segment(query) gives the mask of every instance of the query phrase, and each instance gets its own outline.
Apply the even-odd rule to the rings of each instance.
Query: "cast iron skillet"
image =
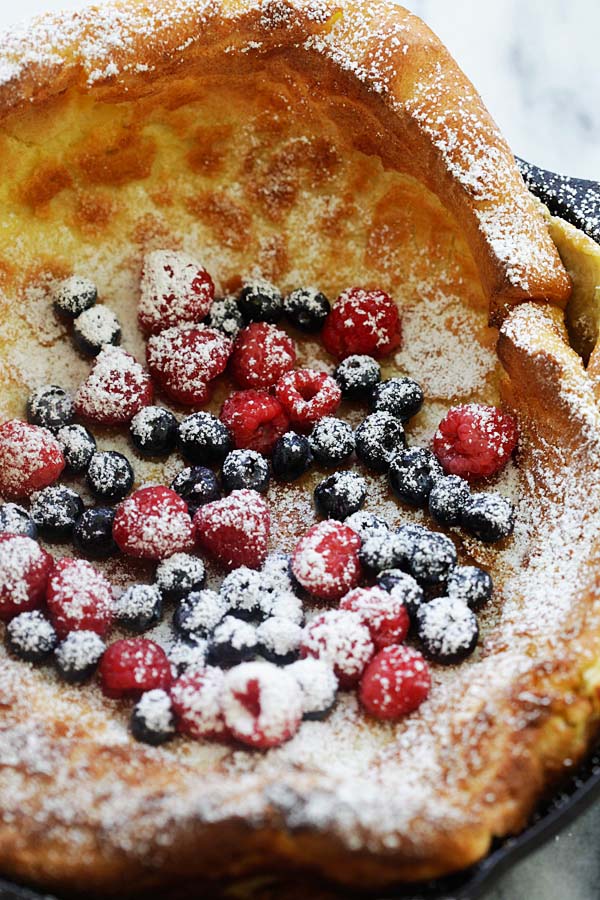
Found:
[[[588,759],[548,802],[541,807],[528,827],[519,836],[497,842],[488,855],[477,865],[454,876],[395,891],[377,900],[476,900],[508,867],[552,837],[600,797],[600,747]],[[600,183],[563,176],[540,169],[517,158],[521,173],[529,189],[545,203],[553,214],[561,217],[583,231],[600,244]],[[38,893],[28,888],[0,879],[0,900],[60,900],[54,896]]]

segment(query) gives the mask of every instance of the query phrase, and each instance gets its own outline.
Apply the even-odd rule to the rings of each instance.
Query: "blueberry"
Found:
[[[187,467],[179,472],[172,481],[171,488],[187,503],[189,512],[192,517],[201,506],[220,499],[221,491],[217,477],[212,470],[201,466]]]
[[[182,674],[186,671],[196,669],[203,669],[206,664],[206,658],[208,645],[206,640],[191,634],[190,634],[170,642],[165,649],[166,654],[170,662],[176,669],[178,674]]]
[[[162,595],[156,586],[143,584],[135,584],[128,587],[120,597],[115,601],[114,608],[115,616],[120,626],[127,630],[140,635],[159,622],[162,617]]]
[[[369,537],[373,535],[384,535],[389,532],[389,527],[386,521],[382,518],[372,513],[360,511],[353,514],[346,519],[344,523],[358,534],[364,542]]]
[[[371,407],[373,411],[385,411],[405,422],[418,413],[424,403],[424,393],[419,384],[409,377],[396,377],[382,382],[374,387],[371,396]]]
[[[253,322],[264,322],[275,324],[280,321],[283,313],[283,301],[280,293],[273,285],[266,281],[261,280],[246,285],[242,290],[238,299],[238,305],[246,324]]]
[[[407,570],[409,569],[409,563],[416,545],[421,538],[430,534],[430,530],[416,523],[407,523],[400,526],[396,529],[396,545],[398,556],[398,560],[397,567]]]
[[[217,627],[214,632],[208,648],[208,660],[211,665],[227,668],[248,660],[252,659],[256,656],[258,645],[256,628],[250,623],[228,615]]]
[[[200,558],[183,552],[179,552],[162,561],[156,569],[155,582],[163,597],[168,601],[178,601],[193,591],[198,591],[203,587],[206,576],[206,571],[204,563]]]
[[[179,425],[178,432],[178,445],[181,452],[191,463],[207,465],[221,463],[232,447],[231,435],[226,425],[210,413],[204,412],[197,412],[183,419]]]
[[[54,432],[71,423],[74,417],[74,406],[71,396],[61,387],[54,385],[44,385],[33,391],[30,395],[27,402],[27,418],[30,423],[50,430]]]
[[[473,536],[482,541],[492,543],[503,539],[511,535],[514,529],[515,518],[514,507],[510,500],[497,493],[481,493],[472,497],[462,513],[462,524]]]
[[[215,300],[212,305],[206,320],[208,326],[221,332],[233,341],[244,326],[244,320],[236,299],[231,297],[219,300]]]
[[[462,477],[451,475],[437,480],[432,487],[429,497],[429,511],[433,519],[439,524],[445,526],[459,525],[462,515],[471,497],[469,485]]]
[[[61,447],[69,471],[75,475],[86,471],[97,448],[96,441],[94,437],[88,429],[78,424],[72,424],[61,428],[57,434],[57,439]]]
[[[154,746],[159,746],[172,738],[175,734],[175,722],[170,695],[166,691],[159,689],[154,689],[144,693],[134,706],[131,716],[130,725],[133,737],[139,741]]]
[[[392,460],[406,445],[405,433],[402,423],[388,412],[377,412],[368,416],[358,427],[355,433],[356,451],[357,457],[370,469],[377,472],[384,472],[388,470]]]
[[[325,661],[311,657],[307,657],[291,664],[286,670],[297,682],[301,690],[303,706],[304,720],[321,720],[326,717],[335,704],[338,682],[332,667]]]
[[[331,310],[331,304],[324,294],[312,288],[302,288],[293,291],[286,296],[283,302],[283,310],[286,317],[297,328],[308,333],[315,333],[321,330]]]
[[[114,312],[105,306],[95,306],[80,314],[74,321],[73,330],[73,339],[78,349],[88,356],[97,356],[104,345],[119,345],[121,340],[121,327],[118,319]]]
[[[314,500],[317,511],[325,517],[343,520],[359,510],[364,503],[367,493],[367,484],[365,478],[353,471],[340,471],[332,474],[319,483],[314,491]]]
[[[75,524],[84,511],[84,505],[80,496],[72,489],[62,486],[50,486],[33,495],[30,510],[30,515],[43,537],[52,541],[59,541],[68,539],[72,534]]]
[[[258,626],[257,631],[258,651],[265,659],[278,665],[287,665],[295,661],[298,657],[303,631],[301,627],[289,619],[280,617],[270,617]]]
[[[23,660],[33,663],[42,663],[51,655],[57,644],[57,635],[51,623],[46,619],[42,613],[37,611],[24,612],[14,618],[7,624],[5,634],[7,646],[11,653]]]
[[[275,591],[270,597],[265,599],[264,608],[269,616],[287,620],[297,625],[303,625],[305,618],[303,604],[299,597],[290,590],[285,591]]]
[[[115,514],[115,510],[111,508],[97,507],[85,511],[76,522],[73,532],[73,542],[75,547],[82,555],[94,559],[104,559],[116,554],[118,549],[113,537],[112,531]]]
[[[97,300],[97,289],[95,284],[88,279],[73,275],[60,283],[54,293],[54,308],[60,316],[71,319],[75,318],[85,311],[93,307]]]
[[[268,555],[262,567],[261,572],[262,581],[265,589],[278,593],[293,591],[294,587],[290,568],[291,560],[290,555],[282,551],[278,550]]]
[[[270,475],[268,461],[259,453],[252,450],[233,450],[228,454],[223,463],[222,472],[222,479],[223,489],[227,492],[243,489],[249,489],[264,493],[268,490]]]
[[[290,482],[299,478],[309,469],[313,462],[313,456],[308,439],[304,436],[290,431],[285,433],[276,443],[272,455],[272,466],[275,477],[281,481]]]
[[[55,652],[54,657],[56,668],[63,679],[70,683],[82,683],[92,676],[106,648],[103,640],[94,632],[86,630],[72,631],[58,646]]]
[[[435,481],[443,476],[443,472],[436,458],[431,451],[423,448],[414,447],[400,451],[391,462],[389,470],[389,481],[392,491],[406,504],[418,507],[425,506]]]
[[[423,589],[411,575],[399,569],[389,569],[380,572],[377,577],[377,585],[384,590],[391,594],[405,606],[413,620],[419,608],[425,601]]]
[[[460,599],[473,609],[477,609],[486,604],[491,598],[493,591],[493,584],[492,579],[488,572],[474,566],[457,566],[449,575],[446,588],[448,596]]]
[[[368,571],[375,573],[388,569],[394,569],[402,563],[403,557],[401,542],[397,534],[388,530],[386,533],[373,535],[364,539],[359,552],[359,557],[362,564]]]
[[[242,566],[229,573],[221,584],[220,593],[228,608],[234,616],[247,620],[260,619],[265,617],[272,599],[267,585],[260,573],[247,567]]]
[[[457,561],[457,553],[453,542],[448,536],[433,532],[425,532],[416,541],[409,563],[409,571],[418,582],[427,585],[439,585],[444,583]]]
[[[147,457],[159,457],[168,455],[175,447],[178,425],[177,419],[169,410],[154,406],[148,406],[139,411],[132,419],[130,425],[130,434],[132,443],[141,455]]]
[[[0,506],[0,533],[7,533],[23,535],[35,539],[37,536],[37,527],[26,510],[22,507],[14,503],[5,503]]]
[[[355,443],[353,430],[350,425],[334,417],[326,416],[316,423],[309,437],[310,446],[316,460],[326,466],[335,466],[348,459],[354,451]]]
[[[436,662],[443,664],[457,663],[472,653],[477,643],[479,634],[477,619],[474,613],[463,601],[444,595],[422,604],[416,615],[417,632],[427,655]]]
[[[102,451],[94,454],[87,471],[87,482],[93,494],[98,500],[108,503],[117,503],[124,499],[130,491],[134,482],[134,473],[131,465],[124,455],[115,451]]]
[[[381,367],[375,359],[367,355],[354,354],[343,360],[334,371],[334,377],[342,391],[343,396],[347,399],[358,400],[367,400],[371,398],[374,389],[381,379]]]
[[[224,599],[216,591],[206,589],[192,592],[181,600],[175,610],[173,617],[173,625],[176,631],[186,637],[193,636],[200,638],[208,638],[217,626],[224,618],[228,612],[228,608]]]

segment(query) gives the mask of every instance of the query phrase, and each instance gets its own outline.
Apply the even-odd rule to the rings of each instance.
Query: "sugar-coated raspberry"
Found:
[[[159,560],[193,547],[193,527],[186,503],[172,489],[162,486],[151,486],[139,489],[118,506],[113,527],[113,538],[123,553],[138,558]]]
[[[101,636],[106,635],[112,625],[114,612],[114,604],[111,586],[104,576],[87,561],[76,559],[64,558],[57,562],[48,580],[47,595],[47,603],[52,622],[60,638],[64,637],[71,631],[92,631]]]
[[[224,403],[220,415],[221,421],[230,429],[236,449],[251,449],[268,456],[273,450],[279,438],[288,430],[289,420],[279,400],[262,390],[247,390],[233,393]]]
[[[336,412],[341,402],[342,394],[340,387],[332,377],[323,372],[309,369],[301,369],[285,375],[277,382],[276,394],[292,423],[303,428],[309,429],[321,419]]]
[[[115,699],[126,697],[138,698],[147,691],[158,689],[168,691],[173,679],[171,666],[163,649],[152,640],[138,637],[118,640],[107,648],[100,663],[99,674],[102,691],[108,697]]]
[[[431,680],[427,663],[419,652],[408,646],[389,646],[380,651],[368,665],[361,682],[359,696],[362,704],[368,712],[376,718],[387,720],[396,719],[416,710],[427,697],[430,689]]]
[[[378,650],[391,645],[402,643],[407,636],[410,625],[410,621],[408,611],[397,595],[393,595],[378,587],[358,588],[348,593],[340,602],[340,608],[359,614],[363,622],[369,629],[373,642]]]
[[[199,509],[194,518],[196,538],[201,547],[223,566],[229,569],[245,566],[255,569],[261,566],[267,555],[267,547],[270,528],[270,514],[267,504],[258,492],[250,490],[239,490],[220,500],[207,504]]]
[[[296,360],[294,341],[283,331],[265,322],[257,322],[250,325],[239,334],[234,344],[230,365],[232,374],[238,385],[243,388],[267,388],[277,383],[283,374],[293,368]]]
[[[239,665],[229,671],[225,677],[222,698],[223,712],[226,724],[233,737],[249,746],[264,749],[280,745],[294,736],[301,722],[303,711],[302,693],[297,681],[285,670],[267,662],[251,662]]]
[[[75,397],[75,408],[77,413],[84,418],[100,424],[113,425],[126,423],[145,406],[152,402],[153,394],[152,382],[150,376],[132,356],[120,348],[107,345],[100,352],[89,375],[79,388]]]
[[[45,597],[48,580],[54,564],[52,557],[33,540],[26,536],[3,532],[0,536],[0,619],[8,620],[20,613],[35,609],[41,605]]]
[[[228,734],[223,717],[221,698],[225,676],[222,669],[209,666],[204,668],[187,672],[174,682],[171,689],[171,697],[176,720],[177,730],[181,733],[197,739],[208,738],[222,738]]]
[[[357,683],[375,652],[375,648],[368,628],[359,614],[346,610],[328,610],[312,619],[305,628],[301,646],[302,657],[312,656],[327,662],[332,666],[342,689],[348,689]]]
[[[505,466],[516,447],[518,438],[518,428],[514,417],[493,406],[472,403],[452,407],[441,422],[433,439],[433,449],[445,472],[474,481],[495,475]]]
[[[141,328],[147,334],[154,334],[180,324],[200,322],[207,314],[214,299],[215,291],[213,281],[208,273],[196,260],[184,253],[167,250],[158,250],[147,254],[143,262],[138,317]]]
[[[322,338],[325,348],[339,360],[354,354],[368,355],[379,358],[388,354],[401,344],[401,326],[398,308],[390,296],[382,290],[368,290],[356,287],[344,292],[338,299],[325,323],[322,333]]]
[[[201,405],[207,402],[211,394],[210,382],[224,371],[232,350],[233,343],[219,331],[200,325],[185,325],[167,329],[159,334],[151,336],[147,343],[146,352],[148,367],[153,377],[164,392],[176,401],[186,405]]]
[[[311,528],[299,541],[292,556],[292,573],[299,583],[308,591],[315,596],[325,600],[337,600],[358,584],[361,576],[361,567],[358,553],[361,543],[360,537],[350,528],[338,522],[328,520],[319,523]]]
[[[0,492],[6,499],[19,499],[54,483],[65,468],[65,461],[60,445],[51,432],[43,428],[16,420],[11,420],[0,425]]]

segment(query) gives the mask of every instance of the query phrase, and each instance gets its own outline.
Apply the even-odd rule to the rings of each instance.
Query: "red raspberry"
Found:
[[[80,416],[100,424],[113,425],[129,422],[137,412],[152,402],[153,394],[152,382],[150,376],[134,358],[121,348],[105,345],[100,352],[88,377],[79,388],[75,398],[75,409]]]
[[[358,554],[361,543],[360,537],[350,528],[338,522],[327,520],[314,525],[298,542],[292,556],[292,570],[295,577],[304,588],[316,597],[326,600],[338,600],[349,590],[357,585],[361,576],[361,569]]]
[[[228,497],[205,505],[198,510],[194,518],[196,538],[201,547],[222,565],[230,569],[246,566],[255,569],[260,568],[267,555],[267,547],[270,530],[270,515],[268,506],[264,500],[255,490],[238,490],[231,493]]]
[[[266,662],[251,662],[239,665],[230,670],[225,676],[222,700],[225,722],[231,734],[239,741],[249,746],[264,749],[280,745],[291,738],[297,731],[302,719],[302,694],[296,679],[283,669]]]
[[[507,463],[517,444],[518,432],[516,420],[510,415],[495,407],[472,403],[452,407],[441,422],[433,439],[433,450],[444,470],[449,474],[458,475],[471,481],[489,477],[499,472]]]
[[[47,605],[55,628],[60,638],[64,638],[71,631],[90,630],[104,637],[109,630],[113,620],[113,598],[110,583],[89,562],[78,559],[64,558],[57,562],[48,582],[47,593]]]
[[[381,290],[367,290],[356,287],[345,291],[338,299],[326,321],[322,331],[323,344],[330,353],[339,359],[343,359],[353,354],[369,355],[377,358],[387,355],[401,344],[401,324],[398,308],[389,295]]]
[[[145,638],[120,639],[107,648],[102,657],[99,668],[99,675],[102,691],[108,697],[115,699],[125,697],[137,699],[142,693],[155,689],[169,690],[172,682],[172,673],[171,666],[162,647],[153,641]]]
[[[227,731],[223,717],[221,700],[224,678],[224,673],[222,669],[210,666],[204,669],[186,673],[176,680],[171,689],[172,704],[177,720],[177,728],[179,732],[194,738],[221,738],[226,736]]]
[[[283,374],[294,367],[296,359],[294,342],[285,332],[266,322],[257,322],[242,330],[235,341],[231,361],[231,369],[233,377],[242,388],[267,388],[275,384]]]
[[[324,416],[333,415],[339,407],[342,397],[341,389],[333,378],[325,373],[309,369],[303,369],[285,374],[279,381],[276,388],[276,395],[293,424],[309,429]]]
[[[183,253],[166,250],[160,250],[149,253],[145,258],[143,264],[138,311],[139,324],[146,334],[156,334],[165,329],[181,324],[199,322],[206,316],[214,299],[214,284],[209,274],[197,261]]]
[[[359,696],[362,704],[369,713],[379,719],[397,719],[417,709],[426,698],[429,692],[431,682],[429,668],[423,656],[416,650],[406,645],[388,647],[380,651],[368,665],[361,682]]]
[[[277,441],[289,429],[289,420],[280,402],[266,391],[248,390],[233,393],[223,404],[220,416],[222,422],[227,425],[232,434],[235,447],[239,449],[252,449],[269,457]]]
[[[21,498],[52,484],[57,480],[66,465],[60,444],[48,430],[16,420],[11,420],[0,425],[0,494],[7,499],[13,500]]]
[[[357,613],[369,629],[373,642],[378,650],[391,645],[402,643],[406,638],[410,625],[409,613],[403,603],[382,589],[377,587],[365,588],[358,588],[347,594],[340,602],[340,608]]]
[[[0,537],[0,620],[9,620],[17,614],[38,608],[45,598],[48,579],[54,564],[53,558],[32,539],[21,535],[2,533]]]
[[[192,521],[186,503],[172,489],[162,486],[149,486],[136,491],[118,506],[113,525],[113,538],[123,553],[137,558],[159,560],[191,548],[194,542]]]
[[[341,689],[350,688],[359,681],[375,650],[369,631],[357,613],[341,610],[328,610],[312,619],[304,630],[301,652],[302,656],[312,656],[329,663],[333,668]]]
[[[233,346],[232,342],[219,331],[200,325],[186,325],[171,328],[149,338],[146,349],[148,367],[153,377],[165,393],[175,400],[186,405],[201,406],[210,399],[211,391],[210,382],[225,370]]]

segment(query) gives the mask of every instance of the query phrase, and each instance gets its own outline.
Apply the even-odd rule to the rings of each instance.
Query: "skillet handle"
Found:
[[[531,192],[547,205],[553,215],[559,216],[586,233],[591,238],[600,244],[600,183],[593,181],[577,179],[543,170],[518,158],[517,163],[524,181]]]

